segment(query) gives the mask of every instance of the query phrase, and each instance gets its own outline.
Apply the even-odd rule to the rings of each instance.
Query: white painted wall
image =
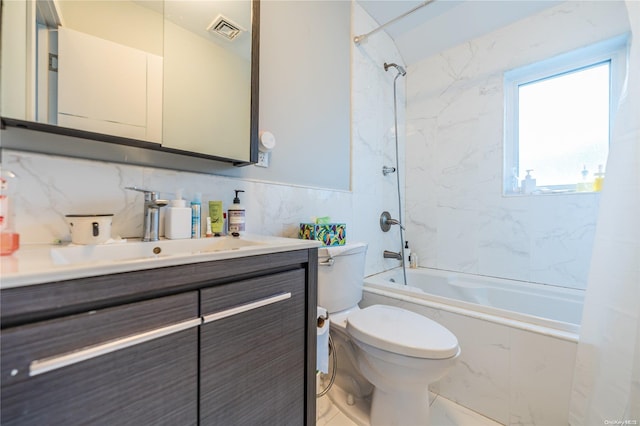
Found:
[[[502,197],[503,128],[503,71],[540,60],[623,33],[629,29],[623,2],[567,2],[561,5],[427,58],[410,67],[408,71],[407,144],[407,196],[408,234],[414,251],[418,253],[422,266],[574,288],[585,288],[598,209],[599,194],[587,194],[510,197]]]
[[[260,129],[270,131],[276,136],[277,144],[271,155],[271,164],[268,169],[258,168],[227,169],[220,173],[230,176],[259,179],[346,190],[350,190],[350,82],[349,78],[351,65],[350,52],[350,1],[300,1],[261,1],[260,84]]]

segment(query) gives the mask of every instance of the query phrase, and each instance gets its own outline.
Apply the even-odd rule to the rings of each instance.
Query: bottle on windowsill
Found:
[[[577,184],[576,190],[579,192],[588,192],[592,190],[592,185],[591,183],[587,181],[589,173],[586,167],[586,165],[583,165],[583,169],[581,172],[582,177],[582,181]]]
[[[525,171],[527,172],[527,173],[525,177],[526,178],[521,181],[521,189],[522,193],[528,195],[528,194],[532,194],[536,189],[536,179],[533,178],[530,173],[534,170],[533,169],[529,169]]]
[[[604,179],[603,165],[599,165],[598,168],[598,172],[594,174],[593,191],[598,192],[602,190]]]

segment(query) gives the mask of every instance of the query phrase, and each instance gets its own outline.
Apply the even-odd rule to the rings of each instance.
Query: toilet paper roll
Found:
[[[317,318],[326,318],[321,326],[317,327],[317,370],[327,374],[329,370],[329,330],[330,322],[327,316],[327,310],[318,306],[317,311]]]

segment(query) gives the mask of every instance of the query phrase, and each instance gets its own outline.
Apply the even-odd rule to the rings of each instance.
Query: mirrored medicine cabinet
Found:
[[[120,160],[146,165],[200,171],[213,160],[240,165],[256,163],[258,154],[258,116],[259,0],[58,0],[10,1],[2,0],[1,110],[2,124],[4,129],[23,128],[44,132],[49,138],[35,133],[29,138],[4,138],[3,147],[102,160]]]

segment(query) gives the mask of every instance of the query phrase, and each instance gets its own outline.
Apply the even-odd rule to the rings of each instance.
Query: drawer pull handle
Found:
[[[175,333],[198,326],[202,323],[202,318],[198,318],[151,330],[104,343],[88,347],[69,353],[32,361],[29,367],[29,375],[31,377],[58,369],[100,356]]]
[[[275,303],[291,298],[291,292],[282,293],[269,297],[245,304],[204,316],[204,322],[205,324],[252,310]]]

